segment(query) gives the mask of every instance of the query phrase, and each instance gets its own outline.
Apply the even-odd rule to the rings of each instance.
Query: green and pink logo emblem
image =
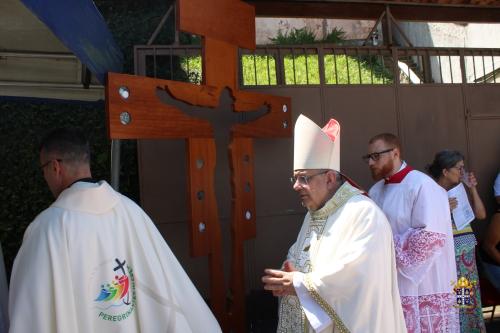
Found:
[[[106,264],[99,267],[105,269],[104,275],[115,276],[107,281],[102,281],[100,285],[100,290],[94,300],[94,304],[99,311],[98,318],[107,321],[122,321],[127,319],[133,312],[136,306],[136,299],[134,273],[131,267],[127,265],[125,259],[122,263],[119,259],[115,259],[112,266]],[[102,275],[102,271],[98,274]]]

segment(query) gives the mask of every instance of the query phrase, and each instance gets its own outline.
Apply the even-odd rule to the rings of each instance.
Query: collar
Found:
[[[68,188],[70,187],[74,184],[78,182],[96,183],[99,181],[89,177],[86,178],[81,178],[76,180],[69,185]]]
[[[324,206],[319,209],[315,211],[310,211],[311,218],[316,221],[319,220],[326,220],[329,216],[333,214],[340,208],[352,197],[359,194],[363,192],[349,184],[348,182],[344,182],[334,195],[326,202]]]
[[[363,195],[368,196],[368,194],[362,187],[349,177],[344,174],[340,172],[340,173],[345,180],[347,182],[352,186],[359,190],[360,190]]]
[[[407,174],[413,170],[413,168],[412,168],[405,163],[404,161],[399,171],[393,175],[388,178],[384,179],[384,184],[392,184],[401,183],[404,178],[405,178]]]
[[[119,194],[115,191],[104,181],[93,183],[83,181],[79,181],[62,191],[52,206],[72,211],[76,211],[93,214],[103,214],[109,212],[120,201]]]

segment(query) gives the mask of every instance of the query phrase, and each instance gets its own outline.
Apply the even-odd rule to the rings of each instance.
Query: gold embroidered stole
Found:
[[[319,248],[328,217],[332,215],[339,209],[352,197],[363,193],[346,182],[345,182],[337,191],[331,199],[327,201],[323,207],[315,211],[310,211],[310,218],[306,220],[307,226],[305,234],[296,246],[294,253],[292,253],[294,264],[297,270],[303,273],[310,273],[313,269],[311,258],[315,256]],[[285,296],[281,298],[279,306],[279,321],[277,331],[278,333],[309,332],[309,326],[304,312],[301,307],[298,296]],[[311,296],[323,309],[331,318],[336,328],[340,332],[349,332],[342,321],[328,303],[322,299],[315,289],[313,285],[306,275],[304,283]]]

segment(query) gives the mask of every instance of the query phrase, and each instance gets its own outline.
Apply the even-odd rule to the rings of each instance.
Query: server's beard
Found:
[[[370,167],[370,169],[373,180],[378,181],[384,178],[386,178],[390,175],[394,168],[394,161],[389,159],[386,163],[380,166],[379,167],[375,166]]]

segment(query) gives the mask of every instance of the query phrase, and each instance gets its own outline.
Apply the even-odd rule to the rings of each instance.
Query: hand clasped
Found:
[[[271,269],[266,269],[265,272],[266,275],[262,277],[262,281],[264,284],[264,289],[267,290],[272,291],[274,296],[296,295],[295,289],[293,283],[293,278],[294,272],[287,272],[279,270]]]

